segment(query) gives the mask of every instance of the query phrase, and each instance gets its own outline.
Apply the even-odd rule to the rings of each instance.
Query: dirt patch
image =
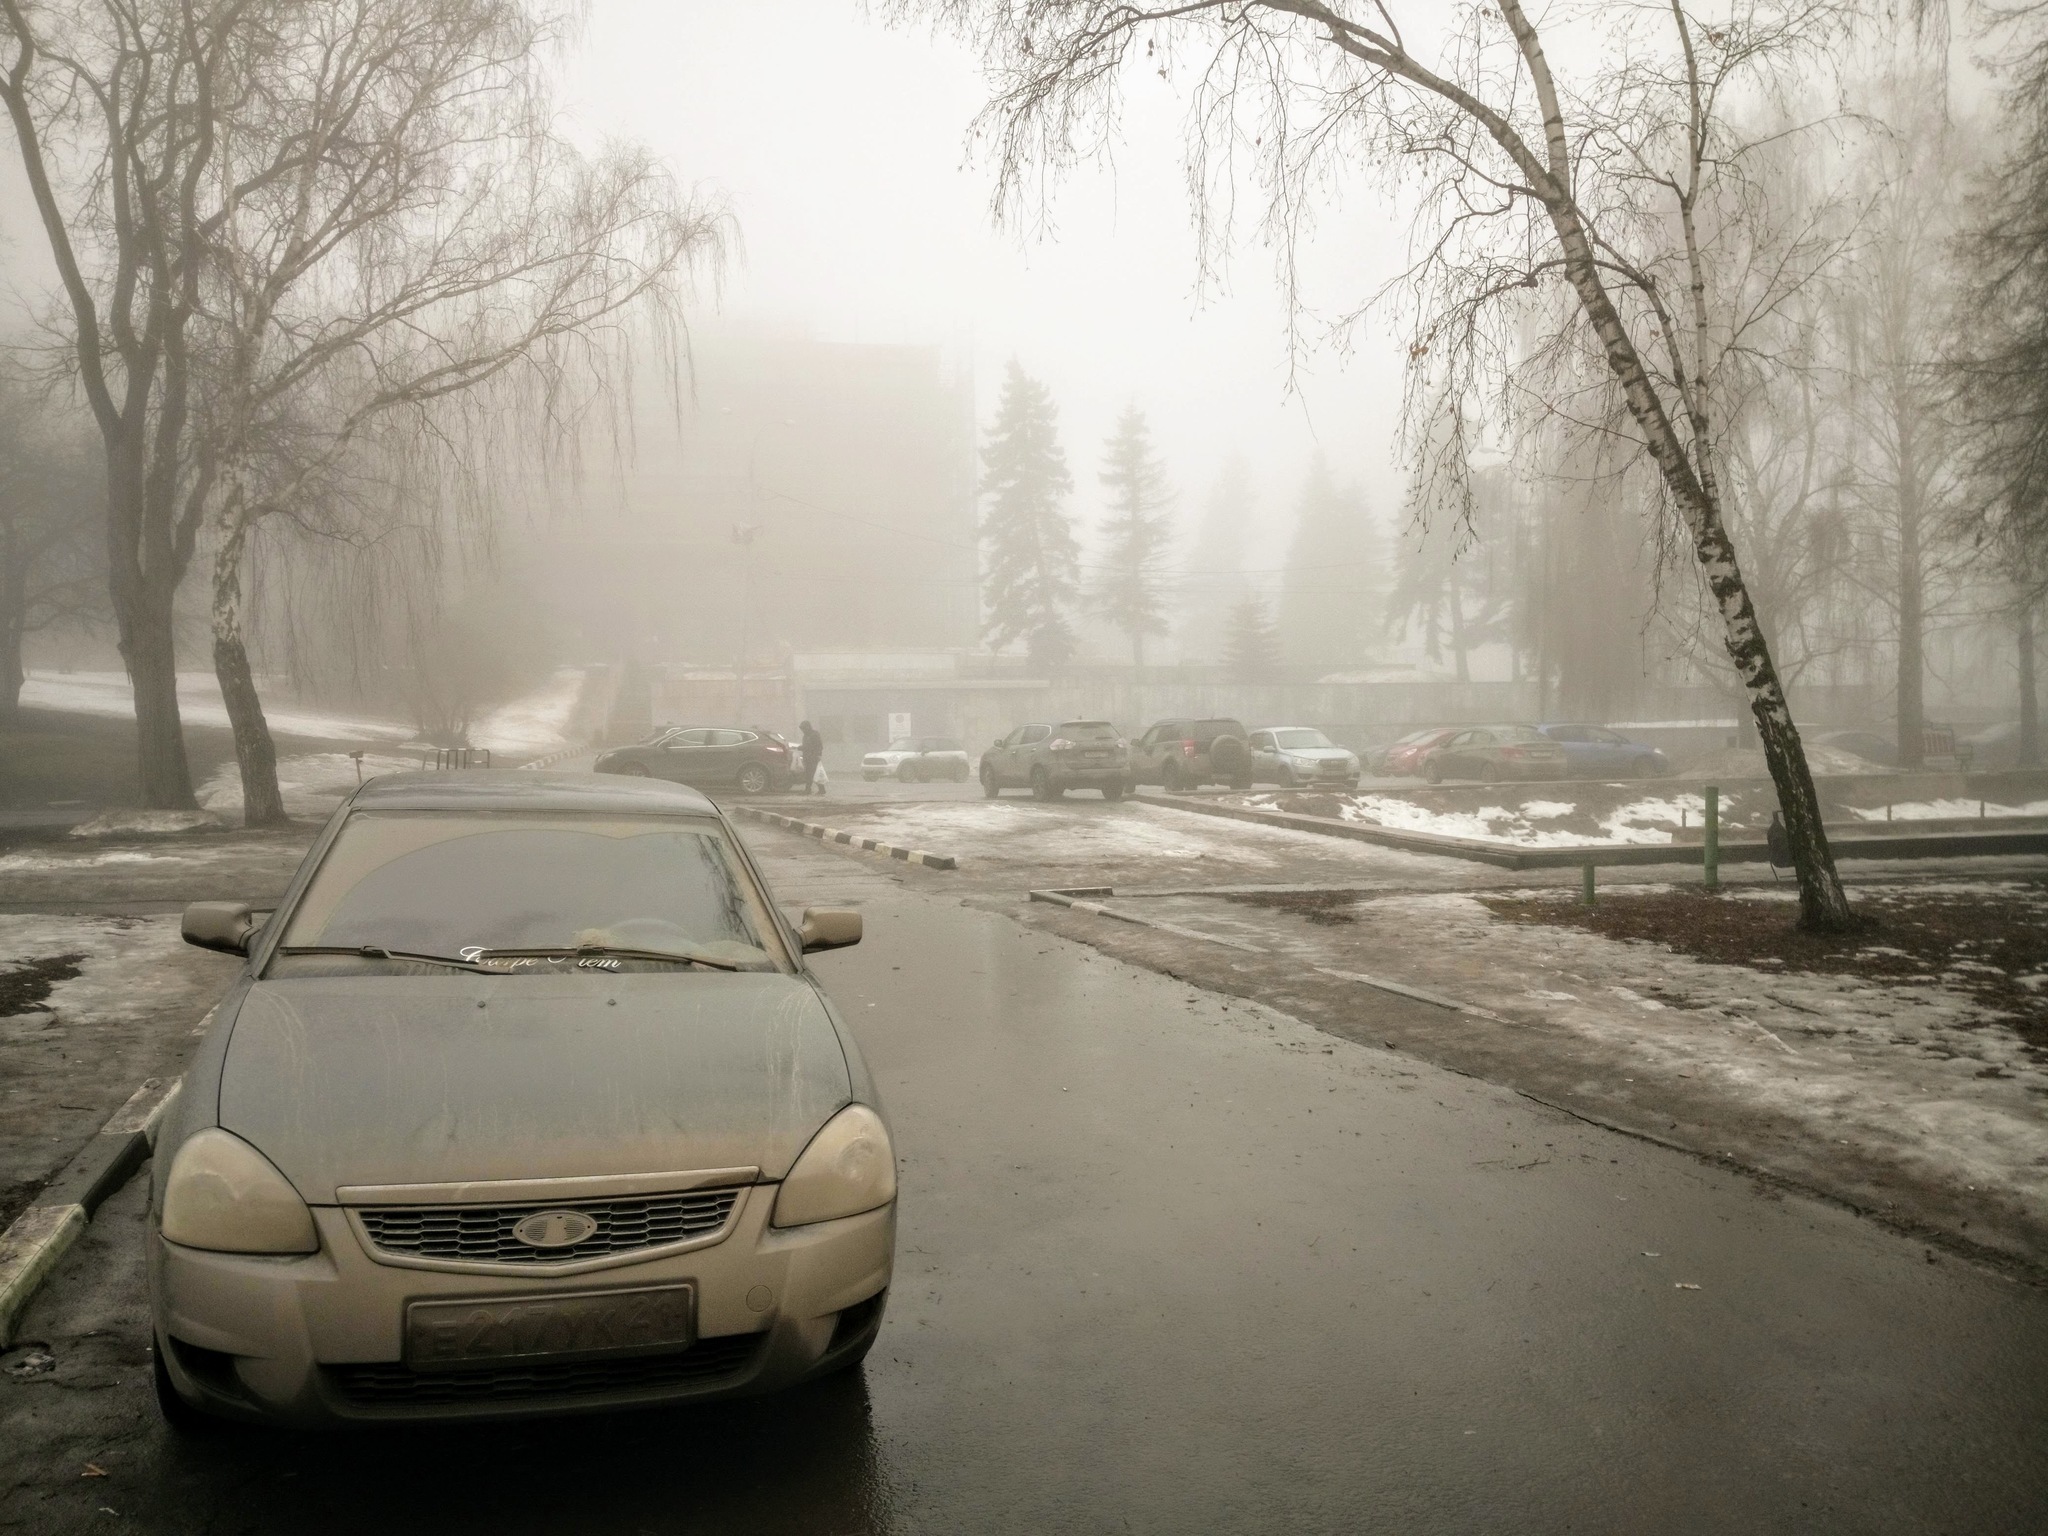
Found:
[[[78,977],[85,956],[81,953],[69,953],[14,963],[11,968],[0,972],[0,1017],[26,1013],[42,1004],[56,983]]]
[[[1693,958],[1779,974],[1794,970],[1908,985],[1936,982],[1968,993],[2021,1037],[2036,1060],[2048,1060],[2048,882],[2027,882],[2004,887],[1858,892],[1857,907],[1873,924],[1864,932],[1842,937],[1800,931],[1789,902],[1753,900],[1692,890],[1604,893],[1594,907],[1556,898],[1480,897],[1496,916],[1515,922],[1571,926],[1612,938],[1656,943]]]
[[[1222,892],[1223,899],[1236,904],[1285,911],[1302,917],[1312,923],[1329,927],[1356,923],[1355,908],[1359,898],[1354,892],[1313,891],[1309,892]]]

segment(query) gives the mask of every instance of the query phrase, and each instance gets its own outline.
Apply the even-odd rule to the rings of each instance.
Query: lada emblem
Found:
[[[521,1243],[534,1248],[555,1249],[569,1247],[590,1237],[597,1229],[597,1222],[590,1215],[570,1210],[548,1210],[527,1216],[514,1225],[512,1235]]]

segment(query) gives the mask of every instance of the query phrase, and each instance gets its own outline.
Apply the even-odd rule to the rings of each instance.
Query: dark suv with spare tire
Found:
[[[1155,724],[1130,748],[1130,784],[1158,784],[1170,792],[1199,788],[1207,783],[1220,783],[1241,789],[1251,787],[1253,770],[1245,726],[1235,718],[1219,717],[1198,719],[1170,719]]]
[[[1127,744],[1113,722],[1099,720],[1076,720],[1053,725],[1034,723],[1018,727],[983,753],[978,774],[986,796],[994,799],[1006,787],[1028,787],[1038,799],[1056,799],[1072,788],[1094,788],[1107,800],[1120,800],[1125,792],[1128,767]]]

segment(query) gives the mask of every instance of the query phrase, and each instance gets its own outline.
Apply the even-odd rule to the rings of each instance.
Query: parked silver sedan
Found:
[[[238,904],[202,903],[186,911],[187,940],[249,957],[210,1025],[159,1138],[147,1236],[158,1399],[174,1423],[208,1415],[307,1422],[518,1416],[767,1390],[858,1364],[878,1333],[893,1266],[896,1178],[891,1139],[857,1045],[805,966],[804,952],[859,942],[859,913],[812,910],[794,927],[776,909],[746,851],[716,808],[697,791],[654,780],[515,772],[407,774],[372,780],[335,814],[268,922]]]

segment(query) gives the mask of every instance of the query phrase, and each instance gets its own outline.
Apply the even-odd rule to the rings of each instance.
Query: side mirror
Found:
[[[182,917],[182,936],[189,945],[226,953],[246,955],[257,925],[253,909],[246,903],[219,901],[203,901],[187,905]]]
[[[863,918],[860,912],[851,910],[805,908],[799,930],[803,951],[807,953],[851,946],[861,943],[863,935]]]

